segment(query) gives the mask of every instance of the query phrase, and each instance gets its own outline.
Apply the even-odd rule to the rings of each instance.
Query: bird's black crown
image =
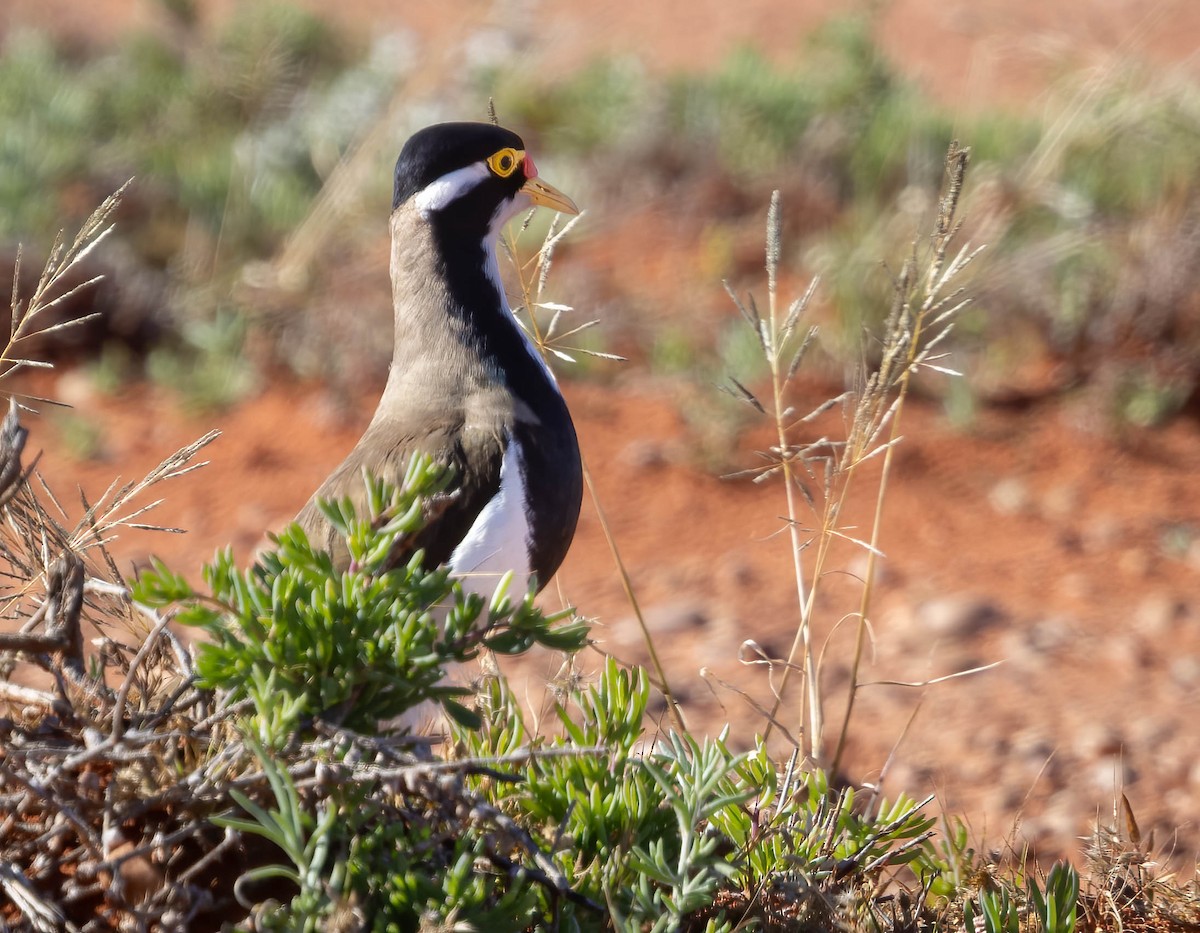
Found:
[[[394,209],[443,175],[485,159],[505,147],[523,151],[525,147],[520,136],[504,128],[484,123],[457,122],[432,125],[417,132],[404,145],[395,167],[393,205]],[[514,178],[514,190],[524,181],[523,177]]]

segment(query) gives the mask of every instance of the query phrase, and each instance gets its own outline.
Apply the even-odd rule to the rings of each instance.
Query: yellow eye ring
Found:
[[[504,148],[495,153],[487,159],[487,165],[493,173],[502,178],[509,178],[524,161],[524,153],[512,148]]]

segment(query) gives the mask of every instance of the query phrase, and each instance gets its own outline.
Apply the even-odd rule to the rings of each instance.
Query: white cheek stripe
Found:
[[[544,358],[534,345],[527,332],[516,320],[508,303],[497,260],[497,245],[500,232],[506,223],[518,213],[532,205],[529,196],[519,191],[511,200],[501,203],[491,221],[484,245],[485,255],[485,273],[494,286],[503,307],[508,313],[521,335],[527,351],[541,368],[552,384],[556,384],[556,380]],[[477,162],[439,177],[415,195],[412,201],[427,221],[431,214],[441,210],[489,177],[490,171],[485,162]]]
[[[557,384],[553,373],[525,330],[516,320],[508,303],[497,260],[497,246],[499,234],[505,224],[517,214],[531,205],[529,195],[519,191],[511,200],[499,204],[490,224],[485,244],[485,273],[494,286],[502,305],[514,322],[530,355],[541,368],[552,384]],[[443,209],[490,176],[490,171],[485,162],[477,162],[463,168],[452,171],[433,181],[413,197],[413,203],[427,221],[433,213]]]
[[[516,440],[511,438],[502,461],[499,490],[479,514],[464,538],[455,549],[449,561],[451,569],[461,577],[464,590],[478,593],[486,599],[490,598],[502,575],[512,570],[515,578],[511,593],[518,597],[524,593],[532,573],[529,554],[530,530],[523,474],[523,458]]]
[[[414,195],[413,202],[424,218],[428,218],[430,214],[444,208],[480,183],[489,176],[489,170],[484,162],[477,162],[441,176]]]

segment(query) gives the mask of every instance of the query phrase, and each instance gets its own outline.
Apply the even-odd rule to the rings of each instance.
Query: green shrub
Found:
[[[374,732],[379,724],[427,701],[435,701],[452,716],[474,725],[478,719],[455,701],[469,690],[444,684],[448,665],[475,659],[484,648],[502,654],[522,653],[534,644],[574,651],[583,645],[587,629],[578,622],[556,627],[533,607],[531,593],[515,604],[507,596],[511,577],[503,578],[489,604],[476,594],[465,594],[447,568],[426,569],[419,549],[393,567],[407,537],[422,527],[424,500],[445,490],[450,477],[426,458],[414,456],[399,490],[367,476],[369,514],[357,516],[349,500],[324,504],[324,514],[349,543],[351,568],[337,573],[327,552],[315,550],[297,524],[289,527],[251,569],[239,570],[226,549],[203,572],[212,596],[203,596],[161,564],[138,577],[134,598],[154,608],[183,603],[175,615],[180,622],[202,628],[211,640],[201,646],[196,664],[201,686],[226,691],[234,701],[250,696],[259,714],[258,735],[267,748],[278,749],[305,722],[320,717],[358,732]]]

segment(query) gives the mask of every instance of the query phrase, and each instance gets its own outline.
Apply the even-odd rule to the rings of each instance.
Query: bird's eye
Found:
[[[487,160],[487,164],[494,173],[502,178],[509,178],[521,163],[523,154],[512,148],[505,148],[495,153]]]

